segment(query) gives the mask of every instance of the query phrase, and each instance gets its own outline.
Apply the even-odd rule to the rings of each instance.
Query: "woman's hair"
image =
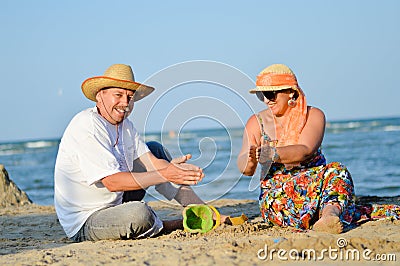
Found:
[[[283,92],[287,92],[291,93],[292,92],[294,93],[293,97],[296,101],[299,96],[299,92],[297,90],[290,88],[288,89],[280,90]]]
[[[291,89],[290,89],[293,93],[294,91],[294,93],[293,97],[296,101],[299,96],[299,92],[297,90]]]

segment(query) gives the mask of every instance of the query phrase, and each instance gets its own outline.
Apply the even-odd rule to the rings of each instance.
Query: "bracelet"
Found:
[[[272,161],[273,163],[274,161],[274,163],[278,161],[280,157],[279,156],[277,152],[277,150],[275,146],[272,146],[271,149],[273,150]]]

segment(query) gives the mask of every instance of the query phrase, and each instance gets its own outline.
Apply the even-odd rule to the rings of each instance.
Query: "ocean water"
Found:
[[[361,196],[373,195],[380,196],[395,196],[400,195],[400,118],[375,119],[328,122],[322,149],[328,161],[339,161],[347,166],[352,175],[355,187],[356,195]],[[249,186],[252,177],[242,176],[236,168],[236,157],[241,147],[243,128],[221,128],[209,130],[198,130],[178,132],[171,132],[164,134],[150,134],[143,136],[145,141],[154,140],[160,141],[170,152],[174,157],[189,153],[194,156],[190,162],[202,167],[206,175],[202,182],[193,188],[206,201],[220,198],[257,199],[258,189]],[[5,165],[10,177],[20,188],[26,192],[33,202],[42,205],[52,205],[54,184],[53,180],[54,166],[59,143],[59,139],[0,143],[0,164]],[[152,188],[148,190],[147,200],[164,199]],[[259,172],[255,173],[254,179],[259,177]]]

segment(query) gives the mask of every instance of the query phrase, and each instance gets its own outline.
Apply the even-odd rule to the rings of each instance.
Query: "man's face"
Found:
[[[112,124],[117,124],[123,121],[124,118],[128,116],[132,111],[134,104],[133,97],[134,93],[133,91],[119,88],[108,88],[99,91],[96,96],[97,103],[97,107],[101,115],[108,121]]]

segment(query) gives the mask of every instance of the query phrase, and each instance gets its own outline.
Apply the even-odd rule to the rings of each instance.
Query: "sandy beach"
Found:
[[[74,243],[67,238],[58,222],[53,206],[42,206],[31,204],[19,207],[8,207],[0,209],[0,265],[7,265],[157,265],[240,265],[291,264],[334,265],[347,264],[396,265],[400,259],[400,221],[383,220],[365,222],[358,227],[339,235],[311,231],[297,232],[292,229],[266,226],[259,217],[257,201],[251,200],[240,200],[222,199],[212,203],[221,213],[237,216],[245,213],[250,219],[243,225],[235,226],[223,225],[212,231],[205,234],[192,234],[179,230],[150,239],[106,241]],[[181,216],[182,207],[163,202],[151,202],[149,203],[163,219],[174,219]],[[400,197],[381,198],[365,197],[360,201],[383,203],[398,203]]]

